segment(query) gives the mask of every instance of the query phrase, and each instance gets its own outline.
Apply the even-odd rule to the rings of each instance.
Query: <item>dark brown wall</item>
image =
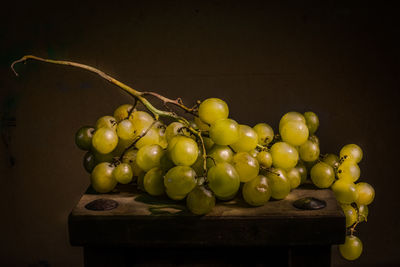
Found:
[[[223,98],[229,103],[232,117],[241,123],[252,124],[264,121],[276,127],[280,117],[287,111],[314,111],[320,116],[321,126],[318,132],[322,152],[337,152],[346,143],[358,143],[366,154],[360,166],[362,171],[361,179],[374,185],[377,193],[375,202],[370,208],[369,223],[360,226],[358,234],[364,243],[364,253],[358,261],[350,264],[341,259],[334,248],[333,266],[393,266],[400,263],[399,199],[398,152],[399,106],[399,33],[395,7],[372,4],[320,4],[311,3],[278,5],[251,1],[214,1],[205,3],[182,1],[139,1],[124,5],[115,2],[88,4],[55,1],[42,5],[37,2],[24,4],[15,1],[13,6],[2,8],[7,14],[0,19],[0,111],[2,117],[16,117],[16,127],[5,127],[5,135],[10,135],[9,150],[0,142],[1,237],[0,262],[22,266],[47,261],[53,266],[75,266],[82,263],[82,249],[69,246],[67,235],[67,215],[90,182],[81,165],[82,152],[76,148],[73,141],[74,133],[80,126],[94,123],[99,116],[112,113],[116,106],[131,101],[124,93],[92,74],[79,70],[33,62],[17,67],[22,77],[15,78],[8,66],[15,59],[30,53],[40,56],[77,61],[97,67],[138,89],[156,91],[172,98],[180,96],[188,103],[211,96]],[[15,159],[14,166],[9,163],[10,153]]]

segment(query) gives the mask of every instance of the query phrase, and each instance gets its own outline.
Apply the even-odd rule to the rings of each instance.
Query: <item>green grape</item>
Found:
[[[258,143],[258,136],[256,132],[250,127],[246,125],[239,125],[239,130],[240,132],[238,141],[230,145],[236,152],[248,152],[256,148],[256,147]]]
[[[358,209],[358,216],[359,216],[358,218],[360,222],[367,221],[368,213],[369,213],[368,206],[366,205],[357,205]]]
[[[276,168],[289,169],[295,167],[298,161],[299,157],[297,150],[292,146],[284,142],[277,142],[272,146],[270,152],[272,157],[273,163],[273,164]]]
[[[243,182],[247,182],[251,180],[256,177],[259,173],[259,162],[248,153],[246,152],[239,152],[233,156],[233,160],[232,164],[236,170],[239,175],[240,181]]]
[[[191,167],[195,170],[197,177],[203,177],[204,175],[204,160],[203,155],[201,151],[202,150],[199,150],[197,158],[195,162]]]
[[[203,141],[205,146],[205,148],[207,152],[210,151],[215,144],[212,140],[211,138],[207,137],[203,137]]]
[[[256,158],[261,166],[266,168],[270,168],[271,167],[273,162],[272,160],[272,156],[269,152],[265,151],[260,151],[256,156]]]
[[[345,215],[346,221],[346,227],[349,227],[353,225],[357,220],[357,212],[351,205],[347,204],[346,204],[341,205],[341,206]]]
[[[164,177],[164,183],[167,195],[174,200],[180,200],[186,197],[189,192],[193,190],[196,185],[196,173],[191,167],[187,166],[177,166],[170,169]]]
[[[312,168],[310,174],[312,182],[318,187],[321,188],[329,188],[335,180],[335,176],[333,168],[327,164],[322,162],[317,162]]]
[[[216,199],[215,201],[215,197],[211,191],[207,189],[203,186],[197,186],[189,193],[186,200],[186,204],[189,210],[194,214],[199,215],[203,215],[208,213],[212,210],[215,205]]]
[[[315,161],[319,158],[320,150],[318,144],[315,143],[309,140],[308,140],[303,144],[301,145],[299,149],[299,153],[300,159],[304,160],[302,161],[311,162]]]
[[[333,168],[337,168],[339,165],[339,157],[337,155],[333,154],[327,154],[323,157],[322,162],[324,162],[329,165]]]
[[[183,135],[189,137],[190,137],[190,132],[186,129],[182,123],[178,122],[171,122],[173,123],[169,124],[165,131],[165,134],[167,142],[170,142],[172,138],[178,135]]]
[[[134,111],[129,118],[129,120],[133,123],[136,135],[137,136],[141,135],[144,131],[145,131],[154,123],[154,119],[149,113],[142,111]]]
[[[268,183],[267,179],[265,176],[259,175],[250,181],[246,182],[243,187],[242,191],[242,195],[244,199],[249,205],[254,206],[259,206],[263,205],[268,202],[271,196],[272,192],[271,188]]]
[[[313,112],[309,111],[304,113],[304,117],[306,121],[306,124],[309,130],[310,134],[314,134],[317,130],[319,126],[319,119],[317,115]]]
[[[299,146],[306,142],[307,141],[309,136],[309,132],[307,127],[305,123],[298,121],[289,121],[282,125],[280,132],[282,140],[294,146]]]
[[[208,98],[201,103],[198,109],[199,118],[204,122],[208,124],[211,124],[220,119],[224,119],[228,118],[229,112],[228,106],[227,106],[226,102],[220,99],[216,98]]]
[[[339,245],[339,250],[343,258],[347,260],[354,260],[360,257],[361,253],[362,253],[363,247],[361,240],[357,237],[353,235],[349,235],[351,236],[346,236],[345,240],[345,244]]]
[[[317,161],[309,162],[303,162],[303,163],[307,169],[307,170],[310,174],[310,172],[313,166],[319,162],[318,159]]]
[[[94,154],[92,152],[88,151],[89,152],[85,153],[83,160],[83,165],[85,170],[90,174],[96,165],[96,160]]]
[[[194,122],[195,122],[199,130],[204,131],[209,131],[210,126],[201,120],[199,117],[195,116],[194,118]]]
[[[221,145],[230,145],[238,141],[239,140],[240,132],[239,128],[240,128],[236,121],[235,121],[231,119],[220,119],[215,122],[211,125],[209,133],[211,138],[214,143]]]
[[[144,171],[137,165],[136,159],[138,150],[133,148],[125,152],[125,153],[122,158],[122,162],[124,163],[128,163],[131,167],[133,175],[134,177],[139,176],[140,173]]]
[[[129,104],[125,104],[120,106],[114,111],[113,117],[117,120],[115,121],[119,122],[123,120],[128,119],[128,114],[132,111],[133,107],[133,105]]]
[[[319,146],[320,144],[319,138],[315,135],[309,135],[308,141],[309,140],[315,143]]]
[[[109,192],[113,190],[117,184],[117,181],[114,179],[113,174],[114,167],[110,163],[102,162],[104,163],[99,163],[93,170],[91,174],[91,184],[94,190],[99,193],[105,193]]]
[[[303,162],[301,161],[299,161],[295,168],[299,171],[301,178],[301,184],[305,183],[307,179],[308,174],[307,169]]]
[[[135,146],[139,149],[143,147],[143,146],[150,145],[159,144],[160,138],[160,137],[157,130],[153,128],[151,128],[140,140],[136,142]]]
[[[279,132],[281,132],[281,129],[283,125],[290,121],[296,121],[301,122],[305,124],[306,122],[306,121],[303,115],[297,112],[289,112],[282,116],[282,117],[279,123]]]
[[[361,148],[358,145],[354,144],[348,144],[343,147],[340,152],[340,158],[347,160],[356,161],[354,162],[359,163],[361,160],[363,156],[363,152]]]
[[[110,164],[113,160],[114,154],[112,153],[103,154],[99,153],[98,152],[94,150],[95,151],[90,151],[93,153],[96,163],[96,164],[104,162],[109,162]]]
[[[337,171],[337,175],[339,179],[343,179],[348,180],[354,182],[358,180],[360,176],[360,169],[358,165],[353,161],[343,161],[339,166]]]
[[[375,191],[373,187],[369,184],[364,182],[360,182],[355,185],[358,196],[355,202],[359,205],[367,205],[371,204],[374,199],[375,195]]]
[[[92,139],[92,145],[94,149],[98,152],[102,154],[107,154],[113,151],[116,147],[118,143],[118,137],[116,133],[113,129],[109,128],[100,128],[95,131],[95,132]]]
[[[272,171],[267,172],[266,176],[268,180],[268,183],[271,187],[271,194],[272,198],[277,199],[283,199],[290,193],[291,187],[289,180],[288,180],[286,172],[282,169],[276,168],[274,168],[270,170]]]
[[[291,190],[292,189],[294,189],[298,187],[301,183],[301,175],[298,169],[296,167],[287,171],[287,177],[290,183]]]
[[[116,130],[117,124],[117,122],[115,118],[111,116],[103,116],[98,119],[96,123],[95,128],[97,130],[101,128],[110,128],[114,130]]]
[[[218,198],[225,198],[223,199],[229,198],[235,195],[239,189],[240,184],[240,180],[239,175],[234,167],[230,163],[221,162],[210,168],[208,172],[208,180],[210,188]]]
[[[83,127],[82,127],[76,132],[75,137],[75,142],[78,147],[82,150],[86,150],[87,151],[91,149],[92,143],[92,139],[94,131],[94,129],[93,127],[85,126]]]
[[[136,162],[139,167],[144,171],[146,172],[155,167],[157,167],[161,165],[160,161],[164,153],[164,150],[159,145],[155,144],[153,145],[148,145],[144,146],[138,150],[136,157]]]
[[[232,162],[233,158],[233,151],[227,146],[218,145],[214,145],[210,151],[208,152],[208,156],[212,158],[207,158],[207,168],[210,168],[216,165],[214,163],[226,162],[228,163]]]
[[[153,196],[159,196],[164,194],[165,190],[163,172],[160,167],[155,167],[148,171],[145,175],[143,179],[143,185],[146,192]]]
[[[340,203],[345,204],[350,204],[354,202],[355,202],[358,197],[358,193],[356,189],[356,187],[354,183],[350,181],[344,180],[338,179],[340,180],[335,181],[331,188],[334,193],[336,198]]]
[[[248,152],[252,157],[256,158],[259,152],[257,149],[254,149]]]
[[[131,182],[133,177],[132,169],[128,163],[122,163],[115,167],[115,168],[113,172],[113,176],[116,181],[122,184],[127,184]]]
[[[197,159],[199,151],[197,144],[194,140],[188,137],[182,136],[176,136],[169,142],[167,150],[170,158],[174,163],[175,165],[190,166],[194,164]]]
[[[160,167],[163,171],[165,173],[171,169],[171,168],[175,167],[175,165],[169,157],[167,153],[163,153],[163,154],[160,160]]]
[[[265,123],[259,123],[253,127],[254,131],[257,133],[258,139],[258,143],[261,145],[265,146],[269,144],[274,138],[274,132],[271,126]]]
[[[124,140],[129,140],[133,141],[135,137],[135,130],[133,124],[130,120],[123,120],[118,123],[116,130],[118,137]]]

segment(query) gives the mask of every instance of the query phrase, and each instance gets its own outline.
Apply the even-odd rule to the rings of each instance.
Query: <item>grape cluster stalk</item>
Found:
[[[75,135],[76,145],[86,152],[83,158],[83,167],[89,173],[92,188],[99,193],[108,193],[114,190],[117,184],[132,184],[149,195],[156,196],[166,195],[173,200],[186,200],[187,207],[193,214],[204,215],[210,212],[218,201],[228,201],[240,195],[251,206],[262,206],[272,198],[277,200],[284,199],[292,190],[305,183],[312,183],[318,188],[331,188],[342,208],[346,218],[347,233],[344,244],[339,246],[340,253],[346,260],[354,260],[360,257],[362,250],[362,241],[354,234],[357,224],[367,221],[369,205],[373,202],[375,195],[374,187],[365,182],[358,182],[360,175],[359,163],[364,155],[362,150],[357,144],[348,144],[342,147],[338,155],[333,153],[320,154],[319,138],[315,134],[319,126],[319,117],[312,111],[301,113],[292,111],[283,115],[279,124],[279,132],[275,133],[272,127],[263,121],[253,127],[238,123],[229,116],[229,109],[226,102],[217,98],[209,98],[190,107],[185,106],[180,98],[173,100],[154,92],[144,92],[138,91],[93,67],[75,62],[46,59],[31,55],[27,55],[12,63],[11,68],[18,75],[14,68],[15,64],[31,59],[49,63],[76,67],[93,72],[130,94],[135,100],[133,104],[122,104],[110,115],[102,116],[91,126],[82,126]],[[146,96],[155,97],[163,103],[166,110],[158,109],[150,103]],[[189,120],[172,109],[171,105],[193,118]],[[138,110],[137,105],[139,101],[148,111]],[[163,122],[163,118],[168,118],[174,121],[168,124]]]

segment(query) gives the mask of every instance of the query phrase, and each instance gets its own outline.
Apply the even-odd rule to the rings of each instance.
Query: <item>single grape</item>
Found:
[[[259,173],[259,164],[257,160],[251,156],[250,155],[249,153],[245,152],[240,152],[234,155],[232,164],[236,170],[239,175],[240,181],[243,182],[247,182],[251,180],[256,177]]]
[[[223,145],[230,145],[238,141],[240,136],[240,132],[239,128],[240,128],[237,122],[231,119],[221,119],[216,121],[211,125],[209,133],[210,137],[216,144]]]
[[[312,182],[318,187],[321,188],[329,188],[335,180],[335,176],[333,168],[327,164],[322,162],[319,162],[314,165],[311,170],[310,174]]]
[[[309,111],[304,113],[304,117],[306,121],[306,124],[309,130],[310,134],[314,134],[317,130],[319,126],[319,120],[317,115],[313,112]]]
[[[96,160],[94,154],[92,152],[88,151],[89,152],[85,153],[83,160],[83,165],[85,170],[90,174],[96,165]]]
[[[173,123],[169,124],[165,131],[165,134],[167,142],[170,142],[172,138],[179,135],[183,135],[189,137],[190,137],[190,132],[186,129],[182,123],[178,122],[171,122]]]
[[[341,205],[341,206],[345,215],[346,221],[346,227],[349,227],[353,225],[357,220],[357,212],[351,205],[347,204],[346,204]]]
[[[120,106],[114,111],[113,117],[117,120],[115,121],[119,122],[123,120],[128,119],[128,114],[133,112],[133,105],[129,104],[125,104]]]
[[[309,140],[308,139],[305,143],[300,146],[299,151],[300,159],[304,160],[302,161],[311,162],[315,161],[319,158],[320,150],[318,144],[315,143]]]
[[[286,173],[283,169],[275,168],[274,168],[267,172],[266,176],[268,180],[268,183],[271,187],[271,194],[272,198],[277,199],[284,199],[290,192],[291,186]]]
[[[359,205],[367,205],[371,204],[374,199],[375,195],[375,191],[373,187],[369,184],[364,182],[360,182],[355,185],[358,196],[358,197],[355,202]]]
[[[242,192],[243,197],[246,202],[247,203],[252,206],[259,206],[263,205],[268,202],[271,196],[272,192],[271,188],[268,183],[267,179],[265,176],[259,175],[254,178],[250,181],[246,182],[243,187]]]
[[[109,192],[113,190],[117,184],[117,181],[114,179],[113,174],[114,167],[110,163],[102,162],[104,163],[99,163],[93,170],[91,174],[91,184],[94,190],[99,193],[105,193]]]
[[[354,202],[355,202],[358,197],[358,193],[356,189],[356,187],[354,183],[350,181],[339,179],[332,185],[332,191],[334,192],[335,196],[338,201],[339,202],[343,204],[350,204]]]
[[[296,167],[291,169],[286,172],[287,173],[287,177],[290,183],[291,190],[292,189],[294,189],[298,187],[301,183],[301,175],[298,169]]]
[[[164,173],[168,172],[171,168],[175,167],[175,165],[170,158],[167,153],[163,153],[163,154],[160,160],[160,167]]]
[[[260,151],[256,156],[256,158],[261,166],[266,168],[270,168],[271,167],[273,162],[272,161],[272,156],[269,152],[265,151]]]
[[[92,141],[92,145],[94,149],[98,152],[102,154],[107,154],[113,151],[116,147],[118,143],[118,137],[116,133],[113,129],[109,128],[104,128],[104,127],[96,130],[93,136]]]
[[[306,121],[303,115],[297,112],[289,112],[282,116],[282,117],[279,123],[279,132],[281,132],[281,129],[283,125],[290,121],[297,121],[301,122],[305,124],[306,122]]]
[[[339,165],[339,157],[337,155],[333,154],[327,154],[323,156],[322,161],[323,162],[327,163],[329,165],[333,168],[337,168]]]
[[[301,178],[301,184],[305,183],[307,179],[308,173],[307,169],[303,162],[301,161],[299,161],[295,168],[299,171]]]
[[[214,166],[209,169],[208,174],[208,180],[210,188],[218,198],[229,198],[232,196],[234,196],[239,189],[240,184],[240,180],[239,175],[236,170],[232,165],[228,163],[222,162],[223,163],[218,163]]]
[[[257,149],[252,149],[252,150],[248,152],[252,157],[256,158],[259,152]]]
[[[363,156],[363,152],[361,148],[358,145],[354,144],[348,144],[343,147],[340,152],[340,158],[342,158],[345,160],[351,160],[357,162],[355,163],[359,163],[361,160]]]
[[[357,237],[353,235],[346,236],[345,243],[341,245],[339,245],[339,250],[343,258],[347,260],[354,260],[360,257],[361,253],[362,253],[363,247],[361,240]]]
[[[280,132],[282,140],[294,146],[299,146],[306,142],[307,141],[309,136],[309,132],[307,127],[305,123],[298,121],[289,121],[282,125]]]
[[[238,141],[230,145],[236,152],[248,152],[256,148],[256,147],[258,143],[258,136],[256,132],[250,127],[246,125],[239,125],[239,130],[240,132]]]
[[[360,169],[358,165],[353,161],[343,161],[339,166],[337,170],[337,175],[339,179],[343,179],[348,180],[354,182],[358,180],[360,176]]]
[[[144,146],[138,150],[136,157],[136,162],[139,167],[144,171],[146,172],[155,167],[161,166],[160,165],[160,161],[164,153],[164,150],[159,145],[155,144],[153,145],[148,145]]]
[[[366,205],[357,205],[358,209],[358,214],[359,218],[358,216],[360,222],[367,221],[368,213],[369,213],[368,206]]]
[[[203,186],[196,186],[188,195],[186,201],[187,206],[190,211],[194,214],[199,215],[203,215],[208,213],[212,210],[215,205],[216,199],[215,201],[215,197],[211,191],[207,189]]]
[[[194,122],[195,122],[199,130],[204,131],[209,131],[210,126],[201,120],[199,117],[195,116],[194,118]]]
[[[127,184],[131,182],[133,177],[132,169],[128,163],[122,163],[115,167],[113,171],[113,176],[116,181],[122,184]]]
[[[319,146],[320,144],[319,138],[315,135],[309,135],[308,141],[309,140],[315,143]]]
[[[164,194],[165,190],[163,172],[160,167],[155,167],[148,171],[145,175],[143,179],[143,185],[146,192],[153,196],[159,196]]]
[[[82,127],[76,132],[75,137],[75,142],[78,147],[82,150],[83,150],[87,151],[91,149],[92,145],[92,141],[94,130],[94,128],[89,126],[85,126],[83,127]]]
[[[111,116],[104,116],[102,117],[101,117],[96,121],[95,128],[97,130],[101,128],[110,128],[114,130],[116,130],[117,124],[117,122],[115,118]]]
[[[116,129],[117,134],[120,139],[133,141],[135,137],[135,130],[133,124],[130,120],[123,120],[119,122]]]
[[[154,120],[154,118],[148,113],[144,111],[134,111],[129,118],[129,120],[131,120],[134,125],[134,126],[138,136],[150,126],[153,124]]]
[[[191,167],[187,166],[177,166],[170,169],[164,177],[164,183],[167,195],[174,200],[180,200],[186,197],[189,192],[193,190],[196,185],[196,173]]]
[[[198,110],[199,116],[199,117],[202,121],[206,123],[211,124],[220,119],[224,119],[228,118],[229,113],[229,109],[225,101],[222,100],[217,98],[208,98],[201,103]]]
[[[160,140],[160,138],[159,134],[157,130],[153,128],[151,128],[140,140],[136,142],[135,146],[139,149],[147,145],[159,144]]]
[[[271,148],[270,152],[272,156],[273,164],[276,168],[289,169],[295,167],[298,161],[299,157],[297,150],[292,146],[284,142],[276,142]]]
[[[274,138],[274,132],[271,126],[265,123],[259,123],[253,127],[254,131],[257,133],[258,139],[258,143],[261,145],[265,146],[269,144]]]
[[[229,163],[232,162],[233,158],[233,151],[227,146],[218,145],[214,145],[210,151],[208,153],[209,158],[207,158],[207,168],[209,168],[213,167],[216,163],[225,162]]]
[[[176,136],[169,142],[167,150],[169,157],[173,161],[175,165],[190,166],[194,164],[197,159],[199,151],[197,144],[194,140],[188,137],[182,136]]]
[[[122,162],[124,163],[128,163],[131,167],[133,175],[134,176],[139,176],[140,173],[144,171],[137,165],[136,159],[138,150],[133,148],[129,150],[123,155]]]

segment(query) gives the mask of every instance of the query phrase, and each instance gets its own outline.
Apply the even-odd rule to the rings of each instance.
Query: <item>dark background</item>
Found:
[[[98,117],[112,113],[115,107],[132,100],[117,88],[94,75],[81,70],[30,61],[16,67],[22,76],[16,78],[8,67],[12,61],[26,54],[75,61],[94,66],[138,89],[155,91],[172,98],[182,97],[188,105],[207,97],[220,97],[229,103],[231,117],[242,123],[253,125],[258,122],[267,122],[275,127],[284,112],[311,110],[319,114],[321,125],[317,133],[321,141],[321,151],[338,153],[343,144],[357,143],[364,149],[364,157],[361,163],[361,180],[372,184],[376,190],[375,203],[371,205],[368,223],[360,225],[358,235],[364,244],[364,252],[359,260],[351,263],[344,261],[333,247],[332,266],[393,266],[400,264],[399,197],[399,54],[398,8],[375,3],[346,1],[289,3],[279,4],[261,1],[212,1],[208,2],[170,1],[139,1],[121,4],[116,1],[77,4],[57,1],[47,3],[15,1],[2,7],[0,30],[0,108],[2,123],[2,137],[9,146],[0,141],[0,183],[1,233],[0,264],[21,266],[34,265],[46,260],[52,266],[78,266],[82,264],[82,249],[68,245],[67,216],[89,184],[89,179],[80,163],[83,153],[74,146],[73,136],[80,126],[93,124]]]

